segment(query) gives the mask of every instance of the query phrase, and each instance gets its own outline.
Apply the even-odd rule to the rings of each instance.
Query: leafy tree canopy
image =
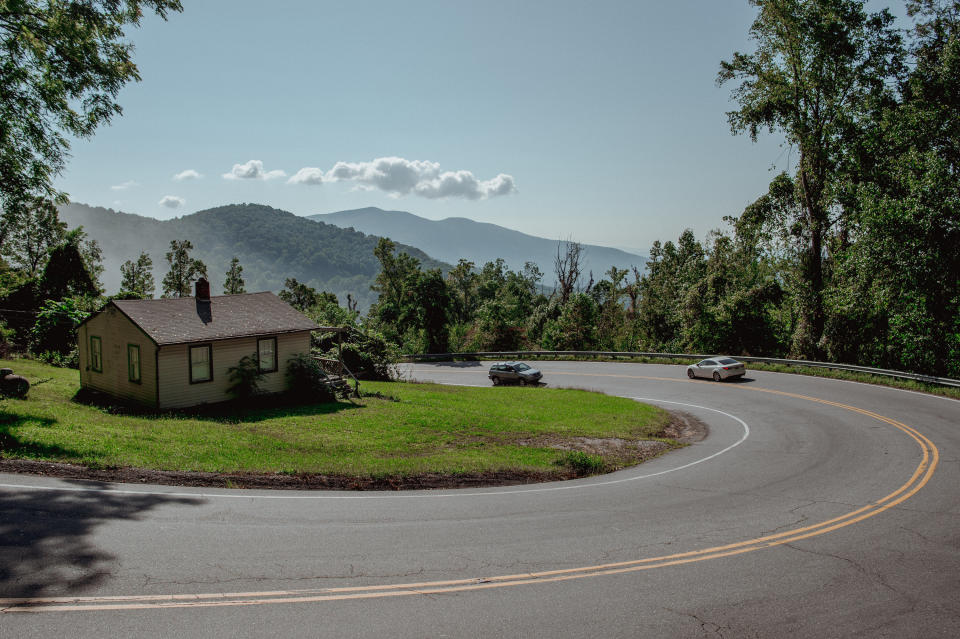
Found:
[[[70,148],[69,137],[89,138],[100,125],[108,122],[122,111],[115,98],[125,83],[141,79],[132,58],[133,45],[124,40],[124,27],[139,25],[145,8],[165,19],[169,12],[182,10],[179,0],[3,0],[0,4],[0,120],[0,205],[5,214],[33,207],[37,201],[65,201],[65,195],[54,188],[53,180],[62,170]]]

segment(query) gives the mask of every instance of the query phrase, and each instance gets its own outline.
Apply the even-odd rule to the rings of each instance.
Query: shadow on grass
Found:
[[[97,526],[118,521],[141,521],[148,511],[164,505],[198,505],[204,502],[200,499],[147,495],[114,494],[108,489],[76,492],[22,489],[1,489],[0,494],[0,597],[29,597],[77,594],[87,592],[109,579],[116,558],[94,542],[92,538]],[[105,488],[102,483],[82,481],[65,481],[75,487]]]
[[[65,459],[81,457],[77,451],[52,444],[45,444],[21,439],[15,432],[19,428],[25,425],[47,427],[55,425],[58,421],[50,418],[19,415],[0,410],[0,458],[5,457],[36,459]]]
[[[353,400],[322,403],[311,403],[299,402],[285,395],[268,395],[245,401],[230,401],[162,412],[136,404],[122,402],[114,397],[86,389],[79,389],[72,398],[72,402],[95,408],[116,415],[129,415],[144,419],[164,420],[174,418],[186,418],[207,421],[235,423],[251,423],[278,418],[328,415],[347,410],[362,409],[364,405]]]

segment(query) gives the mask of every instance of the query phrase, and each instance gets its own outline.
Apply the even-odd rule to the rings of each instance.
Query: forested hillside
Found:
[[[317,289],[332,292],[343,302],[349,292],[363,310],[376,299],[370,288],[379,269],[379,264],[373,253],[378,239],[358,232],[312,221],[281,210],[258,204],[238,204],[224,206],[165,221],[74,203],[60,208],[60,217],[71,229],[81,225],[88,236],[98,242],[103,252],[102,282],[108,293],[116,292],[120,286],[120,267],[126,260],[136,260],[142,250],[152,257],[155,278],[158,284],[168,267],[164,255],[170,250],[170,240],[189,240],[194,246],[191,256],[205,262],[214,294],[220,294],[232,257],[239,258],[247,291],[281,290],[287,278],[294,278]],[[401,246],[397,248],[417,258],[427,269],[445,266],[416,248]]]

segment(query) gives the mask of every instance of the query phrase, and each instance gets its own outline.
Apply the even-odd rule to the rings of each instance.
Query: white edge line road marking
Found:
[[[454,490],[433,493],[401,494],[392,493],[369,495],[313,494],[253,495],[249,494],[146,491],[111,489],[109,484],[102,488],[46,486],[0,483],[0,488],[73,492],[85,492],[104,493],[112,495],[145,495],[175,497],[212,499],[221,498],[245,499],[294,500],[312,500],[339,499],[343,500],[370,499],[461,498],[469,497],[498,496],[585,489],[618,484],[659,476],[686,469],[713,459],[735,448],[744,442],[750,436],[750,429],[745,421],[729,413],[713,408],[692,404],[651,398],[631,397],[632,400],[678,405],[710,411],[723,415],[739,423],[743,429],[743,433],[738,441],[710,455],[683,465],[652,473],[611,480],[562,486],[477,492],[458,492]]]

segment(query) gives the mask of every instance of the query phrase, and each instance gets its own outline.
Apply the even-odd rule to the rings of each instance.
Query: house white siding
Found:
[[[122,399],[150,406],[156,406],[157,392],[156,361],[157,346],[142,331],[117,309],[111,306],[81,325],[78,332],[78,349],[81,387],[103,392]],[[128,362],[128,345],[139,346],[140,372],[140,382],[130,381]],[[101,371],[94,370],[91,354],[91,337],[99,337],[101,348]]]
[[[189,348],[204,343],[171,345],[160,347],[157,363],[160,378],[159,393],[159,409],[178,408],[225,401],[232,398],[228,391],[230,386],[229,369],[237,365],[244,356],[251,356],[257,353],[257,340],[268,336],[239,338],[210,342],[212,380],[191,383]],[[296,354],[310,352],[310,331],[277,335],[277,358],[278,368],[275,372],[265,373],[259,388],[265,392],[280,392],[286,388],[286,365],[288,360]]]

